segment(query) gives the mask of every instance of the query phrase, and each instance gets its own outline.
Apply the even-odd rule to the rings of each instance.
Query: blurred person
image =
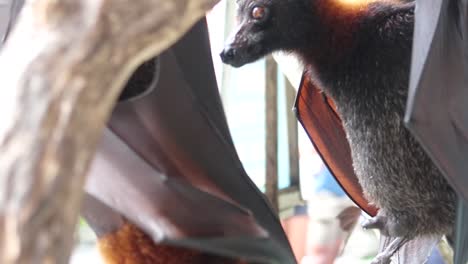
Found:
[[[351,251],[347,250],[342,250],[344,240],[349,234],[341,229],[337,216],[341,211],[350,206],[354,206],[354,203],[348,198],[346,194],[325,165],[307,137],[303,134],[300,138],[300,158],[301,192],[302,196],[307,202],[307,212],[309,219],[307,227],[307,236],[305,246],[304,255],[301,259],[301,264],[329,264],[334,263],[337,257],[342,253],[345,258],[349,260],[351,259],[360,260],[375,256],[378,250],[379,241],[375,232],[364,230],[358,224],[352,235],[359,239],[359,248],[355,248]],[[350,244],[356,240],[350,239]]]

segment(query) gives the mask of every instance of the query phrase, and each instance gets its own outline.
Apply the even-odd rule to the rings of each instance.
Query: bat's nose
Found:
[[[223,62],[224,63],[229,63],[233,61],[236,55],[236,51],[232,46],[228,46],[224,48],[224,49],[220,54],[221,59]]]

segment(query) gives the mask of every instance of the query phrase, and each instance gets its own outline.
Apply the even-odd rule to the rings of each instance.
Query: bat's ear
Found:
[[[159,57],[154,57],[140,65],[130,78],[121,93],[118,100],[123,101],[139,98],[149,93],[154,90],[157,85],[159,78],[160,66],[160,62]]]

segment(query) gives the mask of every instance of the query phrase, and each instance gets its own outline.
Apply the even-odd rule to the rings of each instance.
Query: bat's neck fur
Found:
[[[350,0],[310,0],[310,11],[307,20],[310,25],[299,37],[296,46],[292,50],[302,59],[305,64],[314,68],[320,80],[327,82],[332,82],[341,79],[347,79],[346,75],[350,75],[350,70],[359,68],[360,74],[370,74],[370,70],[379,74],[385,65],[378,65],[378,60],[388,60],[403,63],[409,63],[410,57],[413,26],[413,4],[405,4],[386,1],[376,1],[356,0],[351,4],[342,4]]]
[[[391,221],[399,224],[396,233],[400,235],[416,235],[432,233],[448,233],[453,223],[455,194],[427,156],[405,128],[402,121],[406,102],[409,80],[414,14],[414,3],[409,4],[396,1],[365,1],[359,6],[344,6],[341,0],[308,0],[312,10],[308,21],[312,25],[307,28],[298,44],[293,50],[310,70],[312,78],[335,102],[342,119],[352,151],[354,167],[367,197],[392,217]]]
[[[323,65],[332,62],[340,60],[343,56],[351,51],[356,42],[354,35],[361,28],[367,14],[367,6],[357,8],[344,5],[338,0],[308,0],[310,5],[311,12],[304,11],[309,14],[309,32],[305,32],[296,50],[305,62]]]

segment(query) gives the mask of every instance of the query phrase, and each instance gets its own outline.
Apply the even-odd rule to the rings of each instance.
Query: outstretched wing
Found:
[[[146,95],[118,103],[110,121],[88,179],[86,189],[91,198],[85,205],[83,211],[90,224],[106,245],[115,245],[115,239],[125,237],[127,233],[143,232],[154,243],[161,243],[166,246],[153,245],[151,252],[158,252],[153,248],[170,247],[170,257],[181,263],[230,263],[217,260],[215,254],[251,262],[268,263],[295,263],[295,259],[279,221],[263,195],[252,182],[244,170],[234,147],[223,111],[212,64],[206,23],[203,19],[175,45],[159,56],[159,76],[156,86]],[[200,261],[185,262],[177,258],[194,252],[205,253]],[[125,238],[118,241],[132,244],[132,239]],[[171,263],[158,260],[152,260],[147,263]],[[150,64],[147,72],[153,72]],[[106,206],[100,207],[97,202]]]

